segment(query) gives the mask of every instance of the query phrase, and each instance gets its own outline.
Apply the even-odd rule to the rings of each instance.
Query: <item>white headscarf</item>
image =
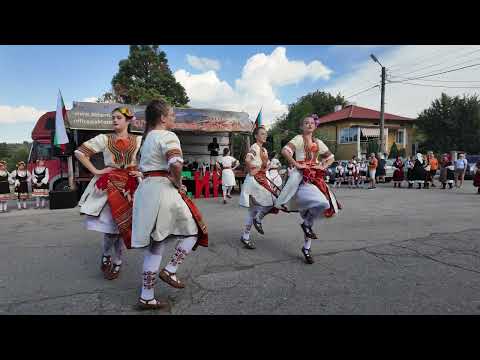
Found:
[[[416,158],[421,162],[423,162],[423,155],[421,153],[417,153]]]

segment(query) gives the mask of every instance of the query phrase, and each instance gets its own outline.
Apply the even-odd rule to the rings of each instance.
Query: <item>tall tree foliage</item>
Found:
[[[165,52],[160,50],[158,45],[130,45],[128,58],[120,61],[118,73],[112,78],[112,92],[105,93],[97,102],[118,102],[128,104],[145,104],[153,99],[164,98],[174,106],[187,106],[189,99],[182,85],[176,81],[168,65],[168,61]]]
[[[416,127],[420,133],[422,140],[420,147],[421,151],[430,150],[440,153],[455,150],[460,150],[475,154],[480,153],[480,143],[478,140],[480,137],[480,102],[477,95],[470,96],[466,95],[462,97],[458,96],[452,97],[443,93],[440,97],[432,102],[431,106],[420,114],[416,123]]]

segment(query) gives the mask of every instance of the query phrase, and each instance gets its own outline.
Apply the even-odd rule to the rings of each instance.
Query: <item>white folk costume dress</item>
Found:
[[[48,168],[44,167],[35,167],[35,168],[32,174],[32,191],[33,189],[32,196],[35,197],[49,197],[49,173]]]
[[[291,175],[284,186],[282,191],[276,201],[275,206],[280,209],[285,208],[289,211],[299,211],[303,218],[307,210],[313,218],[326,216],[330,217],[337,213],[340,208],[335,196],[324,180],[324,171],[310,169],[311,167],[319,164],[319,157],[326,160],[331,159],[333,155],[325,144],[321,140],[314,138],[310,150],[305,145],[303,135],[297,135],[283,148],[291,154],[295,156],[295,160],[300,163],[305,163],[309,168],[301,171],[295,168]]]
[[[270,161],[268,168],[269,168],[269,170],[267,176],[275,185],[278,189],[282,189],[282,182],[283,184],[282,178],[279,172],[280,167],[281,169],[281,164],[279,160],[275,158]]]
[[[176,134],[167,130],[152,130],[148,134],[142,147],[139,168],[144,174],[145,178],[139,186],[136,193],[134,202],[133,217],[132,248],[141,248],[150,245],[151,239],[155,242],[161,242],[170,236],[192,237],[198,234],[198,245],[207,246],[207,232],[206,228],[197,209],[192,209],[193,203],[174,186],[167,176],[170,165],[178,161],[183,163],[182,152],[180,142]],[[206,243],[202,243],[202,233]]]
[[[222,156],[218,162],[221,164],[222,168],[222,186],[227,187],[231,187],[235,186],[236,182],[235,180],[235,176],[232,168],[233,168],[235,163],[238,162],[234,157],[230,156]]]
[[[104,166],[117,169],[108,174],[93,177],[82,196],[79,203],[81,213],[87,215],[86,222],[87,229],[109,234],[120,234],[128,248],[131,234],[132,199],[137,183],[137,179],[128,175],[128,171],[137,170],[137,162],[136,158],[141,144],[141,137],[130,134],[127,139],[122,139],[112,134],[101,134],[83,143],[76,151],[80,152],[89,157],[97,153],[103,153]]]
[[[31,180],[31,173],[26,170],[14,170],[11,175],[11,179],[12,179],[15,185],[15,194],[18,200],[27,201],[29,193],[28,185]]]
[[[256,143],[251,146],[249,151],[246,156],[250,158],[252,165],[260,169],[256,175],[254,176],[247,174],[241,190],[239,205],[248,208],[254,205],[259,205],[266,208],[269,207],[273,207],[275,199],[274,191],[271,187],[269,181],[266,177],[266,171],[268,167],[268,151],[264,148],[262,148]]]

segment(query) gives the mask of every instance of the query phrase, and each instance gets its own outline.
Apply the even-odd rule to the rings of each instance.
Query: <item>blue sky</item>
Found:
[[[319,89],[347,95],[379,81],[379,67],[368,58],[372,51],[389,65],[400,63],[400,70],[410,70],[408,59],[415,70],[415,59],[437,53],[435,60],[452,53],[460,53],[466,46],[452,49],[437,47],[384,46],[292,46],[246,45],[206,46],[194,45],[171,46],[160,46],[166,52],[171,70],[186,89],[192,106],[220,108],[248,111],[253,118],[258,108],[263,105],[265,110],[264,116],[271,122],[285,110],[287,105],[309,92]],[[39,46],[0,46],[0,123],[2,127],[0,142],[28,140],[35,120],[41,112],[55,110],[57,90],[61,88],[67,108],[71,108],[72,102],[100,96],[104,92],[109,90],[112,77],[117,71],[119,61],[128,56],[128,46]],[[396,96],[393,87],[387,102],[393,110],[401,115],[413,116],[430,102],[443,89],[423,89],[422,103],[415,106],[393,106],[398,103],[407,104],[408,90]],[[361,105],[378,109],[379,95],[373,91],[369,94],[351,99]],[[192,57],[208,65],[201,67],[192,65]],[[451,60],[455,65],[455,55]]]

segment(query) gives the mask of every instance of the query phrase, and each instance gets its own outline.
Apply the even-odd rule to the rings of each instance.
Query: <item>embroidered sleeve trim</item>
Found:
[[[166,152],[166,156],[167,162],[172,158],[175,157],[182,157],[182,151],[179,149],[172,149]]]
[[[84,154],[85,156],[90,157],[95,154],[96,154],[96,151],[95,151],[86,145],[84,143],[77,148],[77,152],[78,151]]]

